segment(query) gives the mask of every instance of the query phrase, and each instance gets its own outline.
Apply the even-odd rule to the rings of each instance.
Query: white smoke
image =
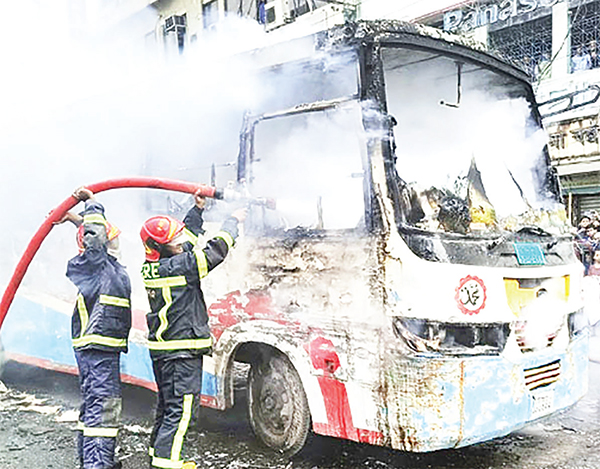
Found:
[[[152,37],[158,20],[150,8],[121,28],[113,27],[108,31],[71,29],[66,9],[53,8],[52,2],[23,1],[6,9],[7,17],[28,17],[28,27],[25,33],[15,21],[1,31],[3,63],[11,65],[0,93],[0,120],[5,138],[0,141],[3,169],[0,173],[0,193],[3,219],[8,222],[2,238],[6,247],[0,270],[0,285],[6,285],[32,236],[52,209],[68,197],[76,187],[109,179],[130,176],[159,176],[209,184],[214,163],[219,187],[235,178],[234,166],[244,111],[265,108],[264,103],[281,108],[298,102],[285,102],[286,97],[302,99],[303,72],[292,68],[277,75],[275,84],[249,74],[252,54],[244,58],[237,53],[254,49],[284,38],[266,34],[256,22],[229,17],[210,33],[202,35],[181,54],[166,53],[161,44],[148,44],[144,37]],[[138,229],[147,216],[190,202],[186,195],[145,190],[123,189],[101,193],[97,198],[106,206],[107,218],[121,229],[122,262],[128,269],[136,294],[142,302],[145,296],[138,271],[144,257]],[[21,288],[72,300],[75,290],[64,276],[67,260],[77,253],[74,227],[67,224],[54,227],[30,266]],[[335,168],[319,172],[320,159],[315,150],[321,148],[333,155],[337,148],[341,160],[347,152],[344,145],[332,145],[333,138],[321,131],[320,141],[312,141],[303,153],[296,143],[287,142],[287,150],[296,148],[296,163],[291,180],[301,183],[319,174],[327,179]],[[335,226],[348,201],[355,214],[362,200],[347,200],[331,179],[327,186],[328,194],[312,194],[310,214],[314,222],[316,195],[323,195],[323,216]],[[362,198],[360,154],[356,154],[355,166],[337,179]],[[276,197],[277,177],[265,179],[256,196]],[[324,55],[322,74],[335,73],[335,65]],[[272,49],[283,58],[295,55],[293,47]],[[298,54],[303,54],[315,44],[300,40]],[[351,80],[343,85],[355,92],[356,83]],[[311,93],[314,82],[303,88]],[[340,128],[332,119],[330,128]],[[261,168],[274,175],[273,168]],[[293,35],[303,36],[297,28]],[[290,171],[292,166],[277,169]]]
[[[472,159],[476,162],[487,195],[499,216],[518,215],[526,211],[528,207],[554,209],[555,200],[546,199],[536,171],[546,169],[542,151],[548,139],[541,127],[528,134],[533,128],[530,103],[526,100],[524,87],[520,87],[471,64],[463,64],[459,73],[457,62],[442,58],[437,59],[423,52],[422,57],[415,53],[413,58],[395,57],[391,51],[388,58],[390,64],[398,63],[398,68],[386,74],[386,87],[390,113],[399,121],[394,130],[397,145],[398,169],[401,177],[409,183],[417,181],[424,190],[432,186],[454,190],[456,182],[467,175]]]
[[[209,184],[211,164],[217,164],[217,175],[230,178],[219,166],[235,161],[243,112],[260,97],[253,82],[241,66],[229,59],[241,34],[245,37],[244,47],[260,46],[266,34],[256,23],[232,20],[224,22],[225,36],[219,31],[189,47],[185,54],[165,55],[156,43],[149,49],[143,40],[144,32],[153,32],[158,19],[150,9],[138,15],[135,27],[129,22],[126,29],[113,28],[106,33],[69,29],[69,19],[65,10],[26,0],[5,8],[8,18],[27,17],[27,28],[23,29],[19,22],[8,22],[1,32],[2,47],[0,58],[6,66],[0,96],[1,153],[0,192],[5,229],[2,236],[5,248],[0,271],[0,285],[6,285],[29,241],[49,212],[80,186],[108,179],[144,175],[168,177]],[[141,224],[150,211],[166,211],[165,196],[155,191],[125,189],[98,194],[98,199],[105,205],[108,218],[122,230],[121,249],[132,280],[139,282],[137,272],[143,259],[143,250],[138,235]],[[74,226],[66,224],[55,227],[34,259],[22,286],[70,298],[74,292],[64,275],[67,260],[77,253]],[[174,194],[171,198],[180,202],[187,197]]]

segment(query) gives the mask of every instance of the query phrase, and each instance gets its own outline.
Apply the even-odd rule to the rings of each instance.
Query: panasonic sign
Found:
[[[467,11],[457,10],[446,12],[443,17],[443,30],[451,32],[464,32],[472,30],[476,28],[501,21],[505,21],[510,18],[534,11],[539,8],[549,8],[556,4],[560,0],[505,0],[497,4],[492,3],[475,7]]]

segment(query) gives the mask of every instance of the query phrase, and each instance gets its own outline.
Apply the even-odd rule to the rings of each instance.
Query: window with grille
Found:
[[[583,70],[600,67],[600,63],[598,55],[598,45],[600,42],[600,2],[599,1],[583,4],[570,10],[571,44],[571,73]]]
[[[219,13],[218,4],[217,0],[214,0],[207,3],[204,3],[202,9],[203,22],[203,26],[206,30],[210,28],[218,22],[219,18]]]
[[[535,20],[488,33],[490,47],[521,66],[534,79],[542,78],[548,74],[552,51],[552,16],[546,16]]]

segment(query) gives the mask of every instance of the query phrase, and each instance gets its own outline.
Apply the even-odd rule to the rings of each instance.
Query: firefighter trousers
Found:
[[[151,457],[151,468],[161,468],[178,469],[183,466],[182,451],[184,438],[191,420],[194,407],[194,400],[200,395],[202,378],[202,355],[190,358],[174,358],[153,360],[153,370],[158,389],[155,421],[150,440],[149,453]]]
[[[120,466],[115,460],[115,449],[122,404],[120,376],[120,353],[95,350],[76,350],[75,355],[79,370],[79,380],[82,399],[78,427],[79,432],[77,445],[79,460],[83,469],[112,469]]]

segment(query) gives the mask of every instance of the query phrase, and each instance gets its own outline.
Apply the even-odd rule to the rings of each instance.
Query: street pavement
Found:
[[[242,390],[236,391],[236,407],[226,412],[202,408],[197,421],[190,430],[186,444],[189,456],[201,464],[202,469],[431,469],[600,469],[600,323],[590,331],[590,371],[589,392],[573,408],[527,426],[506,436],[472,446],[429,453],[408,453],[332,438],[314,437],[305,451],[290,461],[262,447],[253,436],[248,424]],[[76,415],[79,399],[77,377],[9,362],[3,376],[4,386],[0,386],[0,469],[76,469],[75,440]],[[155,399],[154,393],[138,387],[126,385],[124,389],[123,430],[120,434],[119,456],[125,469],[148,468],[147,446]]]

